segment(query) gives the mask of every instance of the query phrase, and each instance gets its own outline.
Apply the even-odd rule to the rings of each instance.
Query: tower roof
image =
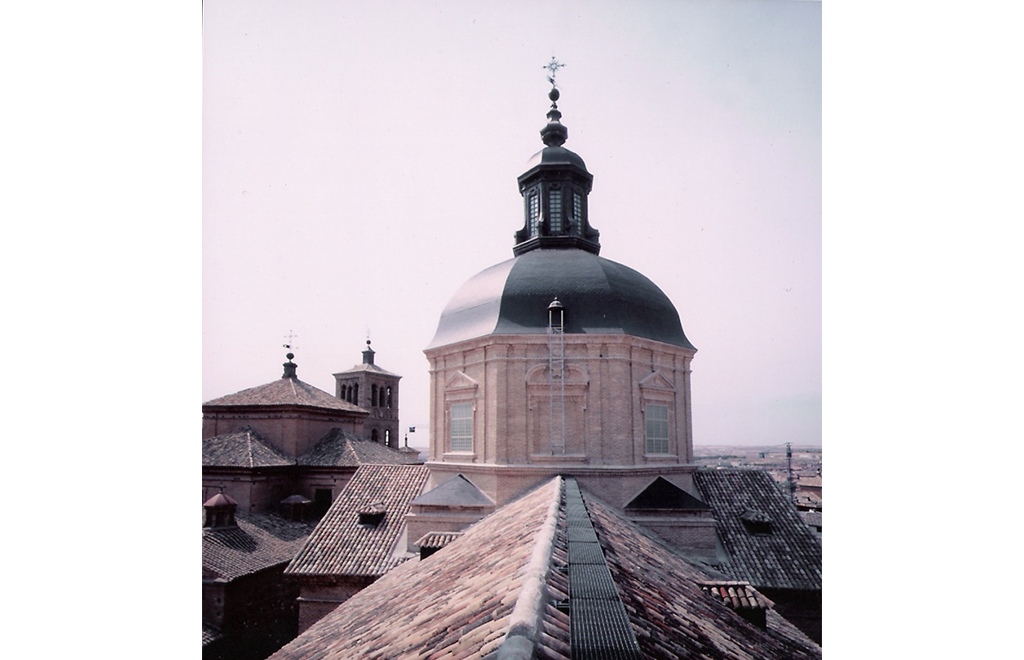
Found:
[[[362,363],[356,365],[346,370],[334,374],[334,377],[355,374],[365,372],[397,378],[402,377],[384,369],[375,364],[374,357],[376,352],[371,347],[371,339],[366,341],[367,348],[362,352],[363,358]]]

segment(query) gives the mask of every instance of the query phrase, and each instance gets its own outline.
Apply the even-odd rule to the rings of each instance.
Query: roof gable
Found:
[[[625,506],[626,512],[660,510],[711,510],[707,504],[660,476],[659,476]]]
[[[456,507],[486,507],[495,505],[494,501],[470,481],[463,474],[459,474],[413,500],[412,504],[419,505]]]

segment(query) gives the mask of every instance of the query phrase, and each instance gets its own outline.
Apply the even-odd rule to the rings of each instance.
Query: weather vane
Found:
[[[555,87],[556,85],[555,78],[558,70],[566,65],[558,62],[554,56],[552,56],[551,61],[542,67],[542,68],[550,70],[550,75],[547,76],[547,80]]]

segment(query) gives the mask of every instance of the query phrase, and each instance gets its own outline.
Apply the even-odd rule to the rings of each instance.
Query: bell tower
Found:
[[[354,366],[348,370],[334,374],[336,381],[336,396],[341,399],[367,410],[370,414],[364,423],[364,434],[367,439],[384,444],[395,449],[400,448],[399,427],[399,384],[400,376],[383,369],[375,364],[375,352],[371,347],[369,338],[366,342],[366,348],[362,353],[362,363]]]

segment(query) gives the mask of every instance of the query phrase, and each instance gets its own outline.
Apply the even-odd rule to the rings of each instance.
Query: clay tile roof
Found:
[[[249,428],[239,431],[203,439],[203,466],[212,467],[244,467],[249,468],[293,465],[292,461],[271,445],[257,433]]]
[[[719,568],[736,580],[745,580],[759,588],[820,590],[822,586],[822,551],[820,541],[800,517],[795,506],[781,491],[767,472],[743,469],[724,469],[720,470],[697,470],[694,481],[703,498],[712,508],[718,534],[730,561]],[[753,524],[765,520],[769,521],[770,533],[764,533],[763,523]]]
[[[223,493],[217,493],[206,501],[203,505],[205,507],[232,506],[237,506],[237,502]]]
[[[362,363],[354,366],[347,370],[334,374],[335,376],[339,376],[363,372],[369,372],[382,375],[402,378],[398,375],[381,368],[375,364],[370,364]]]
[[[404,521],[411,500],[421,492],[429,475],[427,468],[421,465],[364,465],[359,467],[286,570],[287,574],[316,575],[348,575],[381,576],[402,560],[405,548],[395,548],[405,531]],[[360,513],[371,509],[383,511],[383,518],[373,525],[360,524]]]
[[[390,448],[385,445],[364,439],[346,430],[334,428],[321,439],[305,454],[298,459],[298,464],[305,466],[338,467],[355,467],[366,464],[381,464],[408,465],[423,464],[417,452],[405,452]]]
[[[333,411],[344,411],[369,415],[367,410],[347,402],[296,378],[281,378],[272,382],[207,401],[202,407],[251,406],[279,406],[283,405],[325,409]]]
[[[746,609],[768,609],[775,604],[758,592],[748,582],[740,581],[718,580],[699,583],[703,591],[710,597],[718,600],[728,607],[735,610]]]
[[[313,524],[293,522],[266,515],[237,512],[236,516],[237,528],[203,528],[203,579],[220,579],[228,581],[275,566],[287,563],[300,549],[313,528]]]
[[[561,648],[567,651],[568,621],[554,607],[523,596],[524,585],[533,585],[532,594],[543,594],[543,577],[540,563],[547,567],[551,551],[543,546],[533,562],[534,550],[543,529],[553,532],[553,514],[557,514],[558,494],[556,480],[543,485],[468,528],[461,537],[422,562],[414,560],[403,563],[355,595],[271,657],[277,660],[345,658],[481,658],[501,648],[514,615],[521,622],[540,620],[545,649]],[[568,658],[567,654],[545,653],[536,658]]]
[[[569,570],[571,525],[593,522],[590,533],[601,549],[582,558],[583,565],[597,561],[614,582],[612,601],[620,602],[644,658],[706,658],[710,659],[821,658],[821,649],[773,611],[766,612],[767,630],[757,629],[720,601],[709,597],[700,585],[716,579],[611,509],[586,496],[586,507],[567,512],[567,486],[557,477],[486,516],[426,560],[405,562],[363,589],[271,657],[275,660],[338,660],[344,658],[493,658],[498,651],[520,651],[519,657],[566,660],[579,651],[571,646],[576,624],[564,610],[566,601],[572,602]],[[594,597],[576,596],[594,602]]]
[[[702,586],[717,581],[709,572],[682,556],[656,536],[618,515],[615,510],[588,496],[587,506],[608,565],[645,658],[665,659],[692,658],[742,660],[820,658],[822,649],[772,609],[767,612],[767,630],[760,629],[746,622],[724,605],[724,601],[710,598]],[[758,593],[755,598],[759,602],[771,603]]]

